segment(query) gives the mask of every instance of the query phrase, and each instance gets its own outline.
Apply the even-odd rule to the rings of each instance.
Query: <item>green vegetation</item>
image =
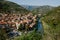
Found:
[[[7,35],[4,29],[0,28],[0,40],[6,40],[7,36]]]
[[[0,12],[11,13],[28,13],[29,11],[17,4],[12,2],[3,0],[4,1],[0,1]]]
[[[51,38],[54,38],[54,40],[59,40],[60,38],[60,30],[59,32],[60,28],[60,6],[55,8],[49,12],[48,13],[48,14],[43,17],[42,16],[42,21],[44,21],[48,26],[48,29],[44,31],[50,32],[49,33],[54,36]],[[44,27],[47,27],[47,26],[44,25]],[[44,23],[43,22],[43,24],[44,24]]]
[[[51,6],[45,5],[47,6],[41,6],[31,11],[35,14],[41,14],[41,16],[47,15],[45,14],[49,12],[48,11],[52,10],[54,8]]]
[[[33,31],[33,32],[21,35],[21,36],[14,39],[15,40],[42,40],[42,35],[39,33],[35,31]]]

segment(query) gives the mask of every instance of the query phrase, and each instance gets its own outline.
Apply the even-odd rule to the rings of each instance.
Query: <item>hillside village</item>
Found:
[[[56,7],[48,6],[49,5],[43,6],[41,6],[37,8],[30,11],[31,10],[28,10],[20,5],[16,4],[16,3],[5,0],[1,0],[0,3],[0,40],[60,40],[60,30],[59,32],[60,28],[60,6]],[[38,30],[39,28],[39,32]]]

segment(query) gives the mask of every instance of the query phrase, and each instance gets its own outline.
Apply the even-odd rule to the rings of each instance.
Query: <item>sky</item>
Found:
[[[26,5],[37,6],[49,5],[52,6],[60,6],[60,0],[8,0],[14,2],[20,5]]]

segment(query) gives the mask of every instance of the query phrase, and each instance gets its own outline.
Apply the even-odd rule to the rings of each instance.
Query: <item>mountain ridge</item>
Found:
[[[12,11],[15,12],[13,11],[22,13],[26,12],[24,13],[29,12],[28,10],[21,6],[13,2],[7,1],[0,1],[0,13],[2,11],[6,12],[10,11],[11,13]]]

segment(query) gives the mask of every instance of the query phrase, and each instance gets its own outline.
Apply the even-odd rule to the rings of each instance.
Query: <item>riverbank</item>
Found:
[[[44,33],[43,40],[52,40],[53,34],[52,36],[49,32],[49,28],[50,26],[46,23],[43,21],[42,20],[42,24],[44,29]]]
[[[59,35],[57,37],[53,31],[54,30],[50,28],[51,26],[46,23],[42,20],[43,27],[44,29],[44,33],[43,40],[57,40],[55,39],[60,40]]]

